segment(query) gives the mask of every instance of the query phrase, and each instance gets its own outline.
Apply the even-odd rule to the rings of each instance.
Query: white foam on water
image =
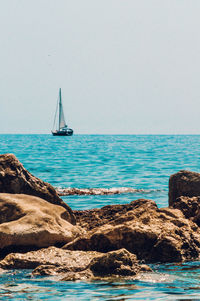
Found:
[[[119,194],[138,193],[150,193],[158,191],[162,191],[158,189],[138,189],[127,187],[123,187],[103,188],[78,188],[68,187],[66,188],[56,188],[57,193],[62,196],[69,195],[108,195]]]
[[[166,283],[164,282],[170,283],[178,278],[173,275],[168,274],[164,273],[157,273],[153,272],[151,273],[147,272],[149,273],[142,273],[137,276],[136,277],[137,280],[145,282],[156,283]]]

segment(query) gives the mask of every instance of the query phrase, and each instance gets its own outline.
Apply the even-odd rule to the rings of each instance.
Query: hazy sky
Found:
[[[73,128],[75,133],[124,134],[181,134],[188,133],[200,135],[200,0],[169,0],[165,1],[157,0],[0,0],[0,133],[50,133],[52,127],[59,87],[62,87],[65,114],[69,125]]]

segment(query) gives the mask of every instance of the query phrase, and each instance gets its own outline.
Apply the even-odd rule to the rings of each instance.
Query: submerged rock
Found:
[[[100,209],[90,210],[82,212],[75,212],[77,219],[77,223],[88,230],[88,234],[78,238],[64,246],[63,248],[73,250],[91,250],[103,252],[125,248],[130,252],[136,254],[138,259],[150,262],[177,262],[194,259],[199,257],[200,247],[200,232],[196,224],[186,218],[180,210],[176,209],[166,208],[158,209],[154,201],[148,200],[137,200],[125,205],[116,205],[106,206]]]
[[[33,196],[21,194],[14,194],[0,193],[0,249],[9,252],[9,249],[16,250],[22,249],[23,250],[45,247],[58,244],[62,245],[76,238],[82,231],[77,227],[68,222],[68,214],[65,208],[50,203],[43,199]],[[3,252],[1,250],[0,255],[2,256]]]
[[[74,216],[70,207],[65,203],[62,200],[58,195],[56,191],[50,184],[45,182],[34,176],[23,167],[23,166],[13,154],[5,154],[0,156],[0,193],[24,194],[36,196],[46,200],[52,204],[59,205],[65,208],[68,215],[68,221],[74,224],[75,220]]]
[[[129,277],[134,276],[141,272],[147,272],[152,271],[147,265],[140,265],[135,255],[131,254],[127,250],[123,249],[104,254],[96,252],[72,251],[64,250],[54,247],[50,247],[48,248],[30,252],[23,254],[13,253],[6,256],[0,263],[0,267],[3,269],[34,269],[32,275],[58,275],[64,280],[94,279],[95,278],[102,279],[106,277]]]
[[[191,197],[196,196],[200,196],[200,173],[193,172],[185,170],[183,170],[170,176],[169,183],[169,206],[173,206],[173,203],[178,197],[185,196]]]

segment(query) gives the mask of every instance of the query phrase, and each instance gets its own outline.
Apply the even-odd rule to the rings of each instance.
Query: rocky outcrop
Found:
[[[53,204],[62,206],[66,209],[68,216],[68,221],[75,224],[75,219],[71,209],[66,203],[64,203],[55,190],[50,184],[45,182],[34,176],[23,167],[23,166],[13,154],[5,154],[0,156],[0,193],[4,193],[23,194],[31,195],[39,197]]]
[[[87,234],[67,244],[62,248],[73,250],[92,250],[101,252],[105,252],[125,248],[130,252],[137,255],[138,259],[144,260],[148,262],[178,262],[198,258],[200,250],[200,232],[196,224],[186,218],[180,210],[176,209],[166,208],[158,209],[154,201],[148,200],[137,200],[125,205],[119,205],[107,206],[100,209],[89,210],[82,212],[75,212],[77,219],[77,223],[88,231]]]
[[[62,245],[76,238],[81,232],[79,228],[68,222],[68,214],[65,208],[50,203],[43,199],[33,196],[22,194],[12,194],[0,193],[0,243],[1,255],[10,250],[18,250],[34,249],[54,245]]]
[[[173,203],[178,197],[183,196],[193,197],[194,196],[200,196],[200,173],[199,173],[194,172],[183,170],[170,176],[169,183],[169,206],[173,206]]]
[[[182,196],[178,198],[173,202],[171,207],[177,209],[181,210],[186,218],[191,220],[197,224],[199,227],[200,225],[200,196],[198,197],[186,197]]]
[[[32,176],[12,154],[0,155],[0,257],[5,259],[0,261],[0,274],[5,269],[12,269],[16,268],[25,269],[34,269],[33,275],[59,275],[60,279],[66,280],[115,278],[122,277],[131,279],[141,272],[151,270],[147,265],[139,265],[139,261],[154,262],[178,262],[189,260],[200,259],[200,174],[186,171],[182,171],[170,177],[169,186],[169,200],[170,208],[163,208],[159,209],[154,201],[141,199],[122,205],[111,205],[98,209],[79,211],[72,211],[60,198],[52,186]],[[71,193],[106,194],[120,192],[118,191],[86,190]],[[77,220],[77,226],[72,225]],[[55,248],[59,246],[63,249]]]
[[[6,256],[0,263],[0,267],[3,269],[34,269],[32,275],[58,275],[64,280],[72,280],[95,279],[93,278],[103,279],[106,277],[132,277],[141,272],[147,272],[151,271],[150,267],[144,265],[140,265],[135,255],[131,254],[127,250],[123,249],[103,254],[96,252],[72,251],[59,249],[54,247],[48,247],[50,248],[29,252],[25,254],[13,253]]]

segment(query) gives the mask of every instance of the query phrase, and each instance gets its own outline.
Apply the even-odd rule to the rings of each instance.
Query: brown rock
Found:
[[[13,253],[7,255],[4,259],[0,261],[0,267],[3,269],[34,269],[33,275],[55,275],[62,277],[62,280],[68,281],[94,279],[94,278],[103,279],[109,277],[131,277],[136,275],[141,272],[147,272],[152,271],[147,265],[139,265],[138,261],[135,255],[131,254],[125,249],[115,251],[104,254],[96,252],[72,251],[64,250],[54,247],[48,247],[50,248],[29,252],[25,254]]]
[[[58,269],[58,274],[62,270],[66,272],[72,271],[76,272],[84,270],[89,266],[91,259],[97,256],[102,254],[97,252],[93,252],[76,251],[64,250],[53,246],[48,248],[44,248],[36,251],[31,251],[24,254],[18,253],[11,253],[7,255],[4,259],[0,261],[0,267],[4,269],[34,269],[40,266],[42,267],[49,268],[49,269],[54,268]],[[34,274],[42,274],[40,273],[36,272],[40,270],[35,269]],[[51,274],[50,272],[46,274]]]
[[[109,252],[100,256],[97,257],[91,260],[90,267],[91,271],[93,272],[94,276],[107,276],[112,275],[131,276],[135,275],[139,272],[140,268],[136,255],[132,254],[125,249],[120,249],[120,250]]]
[[[186,197],[182,196],[178,198],[173,202],[172,207],[176,209],[180,209],[183,213],[186,218],[190,219],[194,222],[199,226],[200,226],[200,197]]]
[[[151,200],[140,199],[135,201],[134,201],[129,204],[117,205],[108,205],[103,207],[99,209],[83,210],[82,211],[76,210],[73,211],[78,225],[87,230],[91,230],[95,228],[97,228],[103,225],[107,224],[111,222],[118,224],[125,221],[132,220],[132,214],[131,212],[139,207],[143,206],[147,206],[146,209],[149,210],[157,210],[157,206],[155,202]],[[129,216],[129,212],[131,213]]]
[[[80,280],[87,279],[97,279],[101,280],[105,279],[121,278],[130,279],[134,279],[136,275],[142,272],[152,272],[151,268],[145,265],[139,265],[138,261],[136,256],[132,254],[125,249],[120,249],[120,250],[109,252],[93,258],[90,263],[89,268],[84,271],[78,273],[70,273],[65,276],[62,280],[75,280],[82,279]]]
[[[64,203],[55,190],[49,183],[44,182],[38,178],[34,177],[31,173],[26,170],[13,154],[5,154],[0,156],[0,193],[26,194],[36,196],[46,200],[52,204],[59,205],[65,208],[68,215],[68,221],[74,224],[75,223],[75,219],[71,209],[66,203]]]
[[[78,238],[64,246],[63,248],[73,250],[92,250],[102,252],[106,252],[126,248],[128,251],[137,255],[138,259],[150,262],[178,262],[198,258],[200,250],[200,231],[193,222],[185,218],[181,210],[168,208],[158,209],[154,201],[146,200],[137,200],[126,205],[119,205],[107,206],[100,209],[90,210],[81,213],[75,212],[78,224],[89,230],[87,234]]]
[[[61,279],[59,280],[64,281],[75,281],[79,280],[84,281],[89,280],[93,280],[94,277],[93,274],[90,269],[86,269],[86,270],[79,272],[70,272],[66,273],[64,277]]]
[[[54,205],[43,199],[33,196],[21,194],[12,194],[0,193],[0,210],[1,214],[0,219],[0,248],[7,252],[11,249],[16,250],[29,248],[31,249],[45,247],[58,244],[62,245],[72,240],[81,233],[80,229],[68,222],[68,215],[66,209],[61,206]],[[2,257],[3,251],[2,250],[1,255]]]
[[[193,197],[194,196],[200,196],[200,173],[199,173],[194,172],[183,170],[170,176],[169,183],[169,206],[173,206],[173,203],[178,197],[183,196]]]

